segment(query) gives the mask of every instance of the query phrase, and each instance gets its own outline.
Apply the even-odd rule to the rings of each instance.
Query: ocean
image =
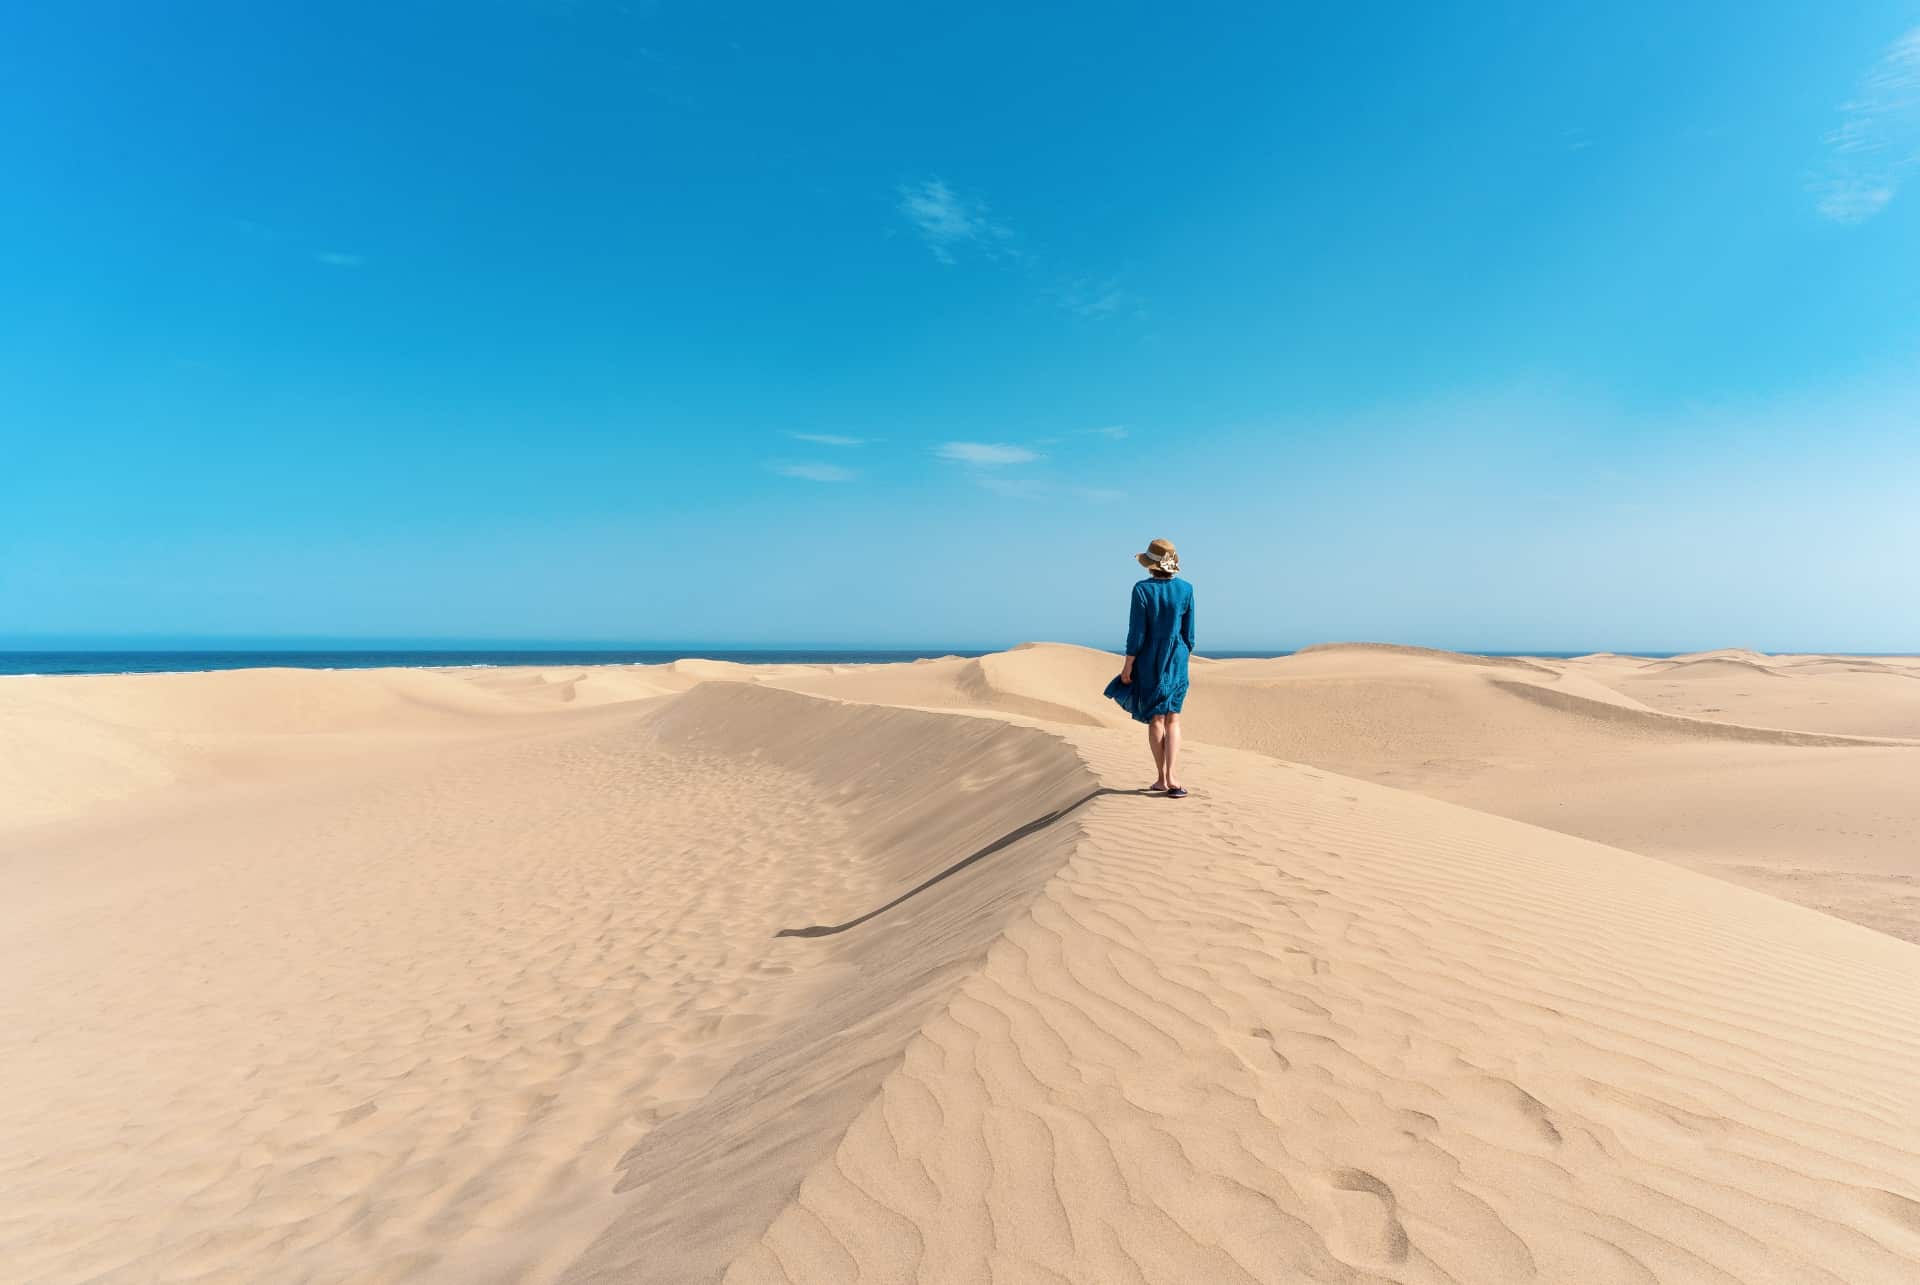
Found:
[[[495,648],[395,649],[353,648],[323,649],[78,650],[0,651],[0,676],[196,672],[268,667],[286,667],[328,670],[403,667],[571,666],[661,664],[695,658],[754,664],[884,664],[950,656],[973,657],[989,653],[979,649],[724,649],[690,647],[678,648],[622,649]],[[1203,650],[1200,655],[1214,659],[1271,658],[1293,654],[1285,650],[1263,651]],[[1481,654],[1570,658],[1588,652],[1533,651]],[[1650,657],[1672,653],[1639,652]]]
[[[568,666],[665,664],[679,659],[700,658],[747,663],[844,664],[889,663],[952,655],[975,656],[986,654],[979,650],[898,650],[876,649],[821,650],[631,649],[389,649],[345,648],[297,650],[134,650],[0,651],[0,675],[50,675],[197,672],[267,667],[318,669],[355,669],[401,667]]]

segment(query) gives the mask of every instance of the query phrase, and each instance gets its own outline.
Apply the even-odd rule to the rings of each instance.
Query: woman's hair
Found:
[[[1172,579],[1174,573],[1157,569],[1150,569],[1150,576],[1155,579],[1162,580]]]

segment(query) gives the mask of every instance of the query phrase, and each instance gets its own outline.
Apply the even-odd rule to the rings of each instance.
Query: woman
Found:
[[[1179,745],[1179,717],[1188,687],[1188,660],[1194,643],[1194,596],[1189,583],[1175,579],[1180,566],[1174,544],[1157,538],[1137,559],[1151,574],[1133,587],[1128,637],[1122,671],[1106,688],[1105,694],[1118,702],[1137,721],[1147,724],[1149,745],[1158,774],[1152,789],[1176,799],[1188,794],[1178,781],[1174,767]]]

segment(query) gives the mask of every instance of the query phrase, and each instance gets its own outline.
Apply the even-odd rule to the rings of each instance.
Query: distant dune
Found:
[[[1920,942],[1920,791],[1913,787],[1920,755],[1920,661],[1771,658],[1767,677],[1734,685],[1712,670],[1665,668],[1649,676],[1644,658],[1595,656],[1571,660],[1484,657],[1395,645],[1341,643],[1268,660],[1225,660],[1198,667],[1184,723],[1189,737],[1330,769],[1662,858]],[[766,674],[762,680],[853,700],[979,711],[1039,713],[1021,702],[1039,692],[1076,711],[1060,721],[1132,726],[1099,692],[1119,661],[1107,653],[1048,645],[995,655],[990,679],[972,682],[962,661]],[[1752,663],[1758,652],[1719,652],[1678,660]]]
[[[1639,666],[1644,674],[1684,671],[1689,678],[1719,676],[1739,679],[1755,677],[1774,678],[1782,675],[1762,662],[1731,656],[1705,656],[1698,658],[1655,661]]]
[[[1335,642],[1310,645],[1299,650],[1294,656],[1311,656],[1340,653],[1373,653],[1377,655],[1427,659],[1481,667],[1520,669],[1549,674],[1555,672],[1545,664],[1521,657],[1482,655],[1398,644],[1355,642]]]
[[[1042,643],[988,656],[880,666],[674,666],[0,679],[0,1263],[20,1281],[824,1282],[851,1281],[1913,1282],[1920,1269],[1920,660],[1717,653],[1512,660],[1362,643],[1197,665],[1186,717],[1189,800],[1147,796],[1141,731],[1100,695],[1116,656]]]

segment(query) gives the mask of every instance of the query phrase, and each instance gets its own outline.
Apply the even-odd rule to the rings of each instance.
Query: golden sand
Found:
[[[1117,660],[1087,649],[1038,645],[992,656],[885,666],[230,673],[0,680],[0,1279],[28,1281],[886,1281],[1909,1282],[1920,1277],[1920,661],[1756,655],[1521,661],[1382,647],[1326,647],[1276,661],[1195,662],[1181,802],[1136,793],[1151,776],[1138,730],[1098,694]]]

